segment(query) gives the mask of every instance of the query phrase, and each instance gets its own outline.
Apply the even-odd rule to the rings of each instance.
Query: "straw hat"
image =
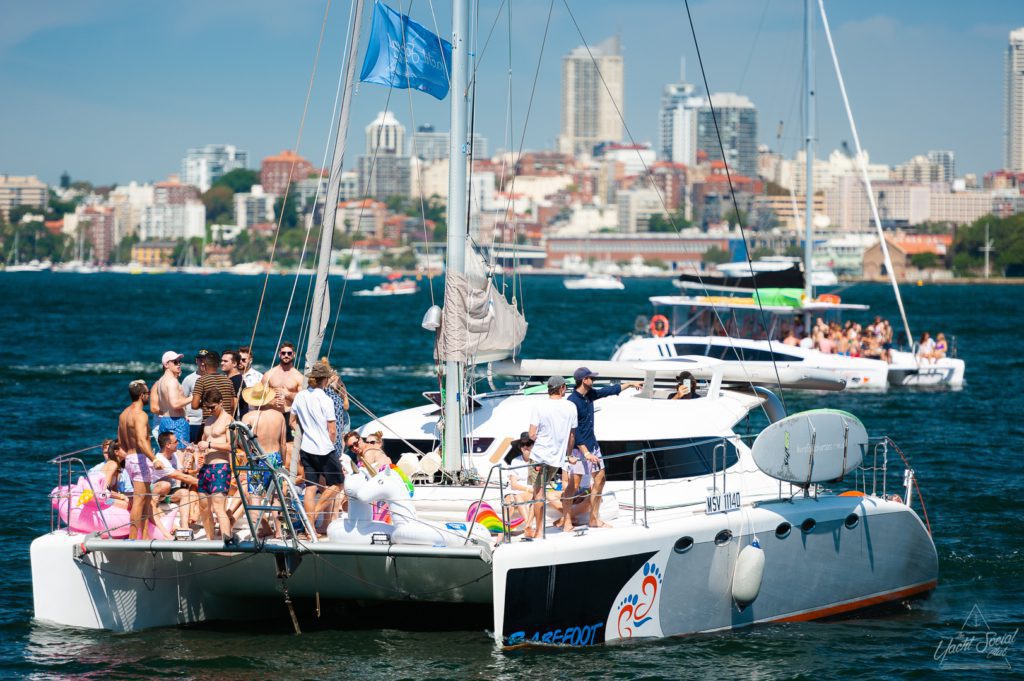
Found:
[[[257,383],[256,385],[242,390],[242,398],[251,406],[256,407],[260,407],[268,405],[276,399],[276,392],[270,388],[261,383]]]

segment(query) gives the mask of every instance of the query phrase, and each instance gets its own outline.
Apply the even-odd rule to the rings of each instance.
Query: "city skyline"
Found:
[[[324,8],[322,3],[284,7],[265,2],[147,6],[115,2],[97,6],[57,2],[46,5],[47,16],[41,16],[38,5],[14,1],[0,7],[0,86],[10,93],[4,119],[16,133],[0,137],[2,172],[37,176],[55,185],[62,170],[99,184],[159,180],[179,170],[185,150],[210,144],[231,144],[248,151],[253,161],[294,146]],[[892,8],[878,1],[829,7],[830,18],[862,140],[873,161],[896,165],[936,148],[955,151],[959,172],[982,173],[1002,167],[1003,71],[1008,32],[1024,24],[1024,11],[1006,1],[971,8],[951,3],[907,2]],[[691,3],[711,91],[743,93],[759,108],[759,141],[791,157],[799,145],[800,28],[803,3],[774,4],[725,1]],[[683,3],[650,1],[631,4],[629,13],[612,3],[569,4],[589,45],[615,35],[621,36],[625,69],[625,122],[634,140],[658,144],[658,107],[665,84],[678,81],[680,58],[687,59],[686,80],[703,89]],[[489,139],[491,151],[518,147],[549,4],[527,1],[512,8],[512,145],[505,131],[508,47],[502,15],[486,48],[481,45],[476,131]],[[561,60],[582,42],[564,5],[555,4],[524,149],[555,148],[559,124]],[[319,71],[299,152],[317,166],[323,158],[348,8],[335,4],[328,22]],[[841,108],[827,51],[818,37],[819,157],[851,138]],[[394,90],[388,107],[409,131],[429,123],[446,130],[448,104],[414,94]],[[354,101],[346,168],[352,168],[362,147],[361,130],[388,103],[388,88],[361,83]],[[488,7],[480,17],[482,44],[498,7]],[[427,8],[414,6],[413,17],[430,27],[434,23]],[[437,24],[446,35],[447,8],[438,7]],[[788,120],[781,145],[773,138],[780,119]]]

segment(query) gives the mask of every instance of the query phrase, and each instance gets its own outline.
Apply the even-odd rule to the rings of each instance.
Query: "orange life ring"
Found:
[[[833,294],[822,294],[817,297],[817,302],[827,303],[832,304],[838,304],[841,302],[841,298],[837,295]]]
[[[660,338],[666,336],[669,330],[669,320],[663,315],[658,314],[652,317],[649,328],[652,336]]]

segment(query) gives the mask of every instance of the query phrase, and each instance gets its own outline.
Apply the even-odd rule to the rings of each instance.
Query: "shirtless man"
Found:
[[[232,421],[231,415],[223,408],[224,398],[216,391],[206,394],[203,408],[210,413],[205,423],[203,439],[199,444],[199,452],[204,462],[198,473],[199,506],[207,539],[214,539],[214,515],[219,524],[221,533],[226,542],[233,541],[232,526],[227,510],[227,496],[231,484],[230,453],[230,436],[228,428]]]
[[[184,449],[189,443],[190,430],[188,421],[183,408],[191,404],[191,397],[185,395],[179,381],[182,370],[182,354],[167,350],[162,357],[164,373],[154,386],[150,395],[150,409],[152,414],[158,417],[158,433],[173,432],[176,436],[178,449]]]
[[[272,476],[271,469],[283,466],[287,468],[289,463],[286,445],[286,424],[282,413],[268,406],[277,398],[275,392],[260,382],[253,386],[242,390],[242,399],[248,404],[249,409],[242,418],[243,422],[251,428],[266,457],[264,462],[254,462],[255,466],[267,469],[267,472],[248,472],[246,488],[252,504],[260,505],[270,492]]]
[[[300,371],[294,367],[295,353],[295,345],[289,341],[283,342],[279,351],[279,363],[262,376],[262,383],[273,389],[277,396],[271,406],[283,414],[287,422],[291,412],[291,407],[295,397],[301,389],[303,377]],[[293,442],[294,438],[290,427],[286,427],[286,441],[289,443]]]
[[[118,444],[126,454],[126,467],[133,482],[133,501],[130,513],[131,526],[128,539],[138,539],[141,530],[141,539],[148,539],[148,521],[152,514],[152,502],[150,492],[153,469],[163,469],[164,465],[154,454],[151,447],[147,416],[144,406],[149,397],[149,391],[144,380],[139,379],[131,382],[129,388],[131,404],[122,411],[118,420]]]

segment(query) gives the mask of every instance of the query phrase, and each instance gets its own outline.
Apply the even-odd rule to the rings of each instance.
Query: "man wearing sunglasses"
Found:
[[[182,354],[172,351],[163,352],[161,363],[164,369],[163,375],[153,387],[150,393],[150,411],[157,419],[159,433],[170,432],[175,434],[177,441],[177,449],[182,450],[190,443],[190,432],[189,423],[185,416],[184,406],[191,404],[191,398],[184,393],[178,381],[182,371]]]
[[[273,408],[283,413],[286,421],[290,423],[290,416],[293,401],[301,389],[303,377],[300,371],[295,368],[295,345],[289,341],[285,341],[281,345],[279,352],[279,363],[264,374],[262,382],[276,392],[277,397],[272,404]],[[289,426],[286,435],[286,439],[289,443],[294,441],[292,430]]]

